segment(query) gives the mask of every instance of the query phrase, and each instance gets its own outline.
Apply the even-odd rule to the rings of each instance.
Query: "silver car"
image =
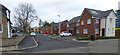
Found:
[[[61,37],[66,36],[72,36],[72,34],[68,32],[61,32],[60,35]]]
[[[30,35],[30,36],[34,36],[34,38],[36,34],[34,33],[36,32],[31,32]]]

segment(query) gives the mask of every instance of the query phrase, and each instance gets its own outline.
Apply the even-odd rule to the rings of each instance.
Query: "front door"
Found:
[[[106,29],[102,28],[102,36],[105,36],[105,30]]]

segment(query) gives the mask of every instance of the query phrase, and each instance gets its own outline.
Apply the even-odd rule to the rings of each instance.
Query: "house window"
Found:
[[[100,20],[96,19],[96,23],[99,23],[99,21]]]
[[[80,20],[77,21],[80,22]]]
[[[112,23],[112,18],[110,18],[110,23]]]
[[[0,33],[4,32],[3,31],[3,27],[1,23],[0,25]]]
[[[87,24],[90,24],[91,23],[91,19],[88,19],[87,22]]]
[[[84,21],[81,21],[81,25],[84,25]]]
[[[79,26],[79,22],[78,23],[77,21],[76,26]]]
[[[95,30],[95,34],[98,34],[99,33],[99,29],[97,27]]]
[[[69,27],[69,24],[67,24],[67,27]]]
[[[115,30],[114,29],[113,27],[112,30],[113,34]]]
[[[79,29],[78,30],[77,28],[76,33],[79,33]]]
[[[87,28],[86,30],[85,28],[83,31],[84,34],[87,34],[88,32]]]

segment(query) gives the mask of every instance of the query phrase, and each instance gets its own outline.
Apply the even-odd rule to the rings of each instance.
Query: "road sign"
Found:
[[[97,27],[97,24],[94,24],[94,27]]]

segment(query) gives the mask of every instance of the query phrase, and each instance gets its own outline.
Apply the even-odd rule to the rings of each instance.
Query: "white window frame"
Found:
[[[76,31],[77,34],[80,33],[78,28]]]
[[[91,19],[88,19],[87,22],[87,24],[91,24]]]
[[[84,25],[84,21],[82,19],[81,24],[82,25]]]
[[[95,28],[95,34],[99,34],[99,29],[97,28]]]
[[[99,19],[95,19],[95,22],[98,23],[99,23]]]
[[[76,26],[79,26],[80,23],[78,22],[77,21]]]
[[[83,34],[88,34],[88,29],[83,29]]]
[[[3,24],[0,24],[1,26],[2,31],[0,31],[1,34],[3,31]]]
[[[67,27],[69,27],[69,24],[67,24]]]

